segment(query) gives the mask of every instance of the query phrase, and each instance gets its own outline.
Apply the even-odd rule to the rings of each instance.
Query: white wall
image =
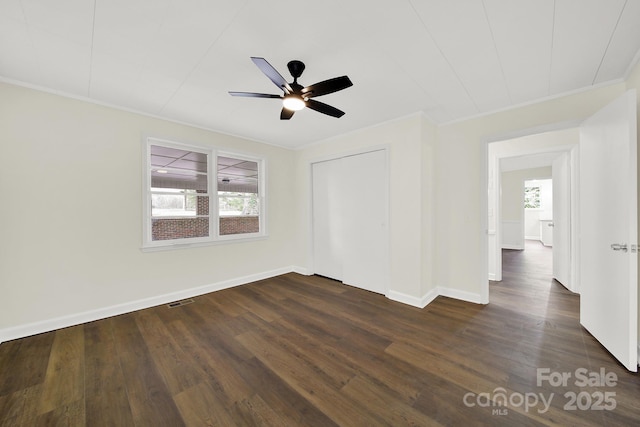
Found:
[[[436,282],[439,286],[453,287],[470,295],[476,295],[488,303],[487,283],[488,271],[487,239],[488,225],[486,221],[487,167],[487,142],[504,140],[555,128],[565,127],[567,123],[575,124],[593,113],[624,92],[626,84],[620,83],[506,111],[480,117],[475,119],[443,125],[438,128],[436,183],[436,221],[437,225]]]
[[[296,205],[293,196],[294,152],[271,146],[7,84],[0,84],[0,193],[3,197],[0,212],[0,341],[11,337],[13,328],[70,316],[112,308],[168,294],[184,292],[200,286],[235,283],[242,277],[257,277],[291,268],[296,237],[289,223]],[[142,225],[142,157],[141,142],[143,133],[220,147],[228,150],[265,157],[267,161],[268,209],[268,238],[258,241],[149,253],[141,253]],[[39,323],[34,330],[47,326]]]
[[[301,239],[296,263],[313,271],[313,255],[311,249],[310,220],[310,162],[383,146],[389,146],[390,194],[390,288],[389,297],[414,305],[424,305],[424,300],[433,289],[433,229],[433,183],[432,179],[435,141],[435,127],[421,115],[414,115],[335,138],[308,147],[297,152],[297,171],[296,175],[297,193],[300,202],[298,228]]]

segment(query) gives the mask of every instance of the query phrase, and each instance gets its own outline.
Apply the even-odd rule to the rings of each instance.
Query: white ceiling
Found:
[[[640,0],[325,0],[321,2],[297,0],[0,0],[0,75],[4,79],[77,96],[268,143],[293,148],[421,111],[436,123],[449,122],[625,78],[640,49]],[[265,57],[290,82],[286,64],[291,59],[303,60],[307,67],[299,82],[305,85],[347,74],[355,86],[317,99],[347,112],[340,120],[309,110],[300,111],[289,121],[279,121],[279,100],[230,97],[227,90],[280,93],[250,60],[251,56]]]

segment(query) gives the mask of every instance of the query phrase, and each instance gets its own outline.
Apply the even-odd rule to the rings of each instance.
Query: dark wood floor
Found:
[[[640,424],[640,376],[626,372],[578,323],[579,299],[550,278],[550,251],[536,244],[523,251],[504,251],[504,281],[491,284],[491,304],[483,306],[440,297],[423,310],[396,303],[381,296],[352,288],[327,279],[290,274],[195,298],[193,303],[174,308],[163,306],[0,344],[0,426],[68,425],[131,426],[289,425],[342,426],[407,425],[544,425],[619,426]],[[617,375],[616,385],[581,387],[574,384],[576,368],[590,373],[603,371]],[[537,368],[547,368],[550,374],[572,373],[566,385],[537,384]],[[599,403],[614,410],[595,410],[599,392],[608,397]],[[571,411],[570,392],[579,397],[578,403]],[[532,396],[552,402],[547,410],[540,399],[537,406]]]

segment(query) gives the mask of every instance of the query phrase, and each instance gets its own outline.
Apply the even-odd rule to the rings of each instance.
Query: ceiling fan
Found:
[[[273,98],[282,99],[283,107],[280,116],[280,120],[288,120],[298,111],[306,107],[327,115],[338,118],[343,116],[345,112],[312,98],[343,90],[353,85],[347,75],[326,80],[304,87],[297,82],[305,68],[305,64],[298,60],[289,61],[287,66],[294,79],[293,83],[289,83],[279,74],[280,73],[263,58],[257,57],[250,58],[268,78],[283,91],[284,95],[267,94],[261,93],[228,91],[230,95],[235,96],[261,98]]]

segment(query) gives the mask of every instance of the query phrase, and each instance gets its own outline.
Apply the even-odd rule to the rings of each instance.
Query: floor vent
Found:
[[[194,300],[192,299],[187,299],[179,301],[178,301],[167,304],[168,307],[170,308],[174,308],[186,305],[194,302]]]

